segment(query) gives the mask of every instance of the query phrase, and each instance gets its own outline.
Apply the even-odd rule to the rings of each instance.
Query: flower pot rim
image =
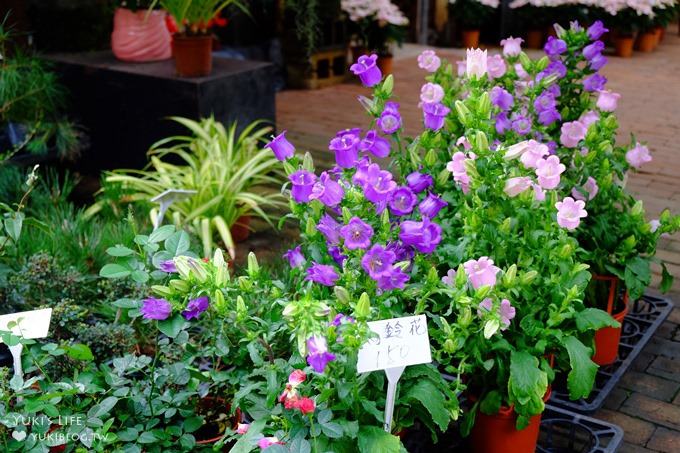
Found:
[[[515,413],[514,409],[514,405],[508,406],[504,406],[502,405],[499,410],[498,413],[489,415],[490,414],[483,414],[490,416],[498,416],[506,418],[514,415]],[[545,393],[542,401],[547,402],[550,398],[552,390],[549,384]],[[479,398],[473,395],[468,395],[468,399],[471,401],[475,401]]]

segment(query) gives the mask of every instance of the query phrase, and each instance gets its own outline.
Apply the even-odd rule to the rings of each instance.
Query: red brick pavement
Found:
[[[633,131],[639,140],[648,143],[655,160],[629,179],[629,189],[643,200],[651,218],[655,218],[663,208],[668,207],[675,213],[680,213],[680,161],[677,157],[680,135],[680,38],[673,33],[667,33],[666,38],[657,51],[649,54],[636,53],[632,59],[611,58],[604,72],[609,79],[609,87],[622,94],[618,110],[621,127],[621,139],[626,141]],[[658,332],[596,416],[616,423],[625,430],[625,442],[620,451],[624,453],[661,452],[680,453],[680,308],[676,308]],[[315,91],[284,91],[277,95],[278,129],[288,129],[288,135],[298,148],[312,151],[317,159],[333,160],[327,150],[328,139],[339,129],[366,125],[366,117],[355,97],[366,92],[358,83],[347,83]],[[417,134],[421,126],[421,114],[417,107],[419,88],[423,81],[423,72],[417,68],[415,57],[420,49],[410,45],[396,59],[393,70],[396,76],[395,91],[401,104],[407,134]],[[658,255],[670,264],[670,270],[679,277],[670,296],[680,300],[680,235],[662,239]],[[440,49],[439,53],[453,62],[463,55],[462,49]]]

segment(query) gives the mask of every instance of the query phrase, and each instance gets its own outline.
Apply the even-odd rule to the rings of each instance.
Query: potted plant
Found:
[[[606,23],[611,26],[614,32],[613,39],[616,51],[616,55],[623,58],[628,58],[632,57],[635,40],[639,27],[642,15],[647,14],[642,10],[637,10],[630,7],[623,3],[611,3],[605,10],[603,16]]]
[[[260,126],[258,121],[249,125],[239,134],[236,133],[236,123],[227,128],[213,118],[204,119],[198,122],[183,118],[172,118],[192,131],[193,136],[171,137],[155,143],[149,152],[150,164],[145,170],[117,170],[107,174],[107,182],[122,184],[125,190],[130,190],[129,200],[145,203],[169,188],[196,190],[196,194],[172,204],[168,211],[168,218],[178,225],[193,231],[202,239],[204,256],[211,256],[214,249],[214,235],[219,238],[233,258],[235,252],[234,234],[239,232],[234,226],[249,229],[250,217],[255,216],[271,224],[273,216],[264,210],[282,206],[281,195],[271,186],[282,181],[281,172],[276,169],[277,160],[265,150],[260,149],[270,128]],[[285,138],[285,132],[273,140],[273,144]],[[153,220],[159,214],[156,208],[150,211]],[[167,162],[171,156],[177,158],[178,164]],[[90,210],[90,214],[96,212],[98,206]]]
[[[399,9],[396,5],[389,1],[350,0],[341,2],[342,10],[347,16],[352,32],[355,36],[355,48],[353,52],[353,59],[356,60],[360,51],[374,52],[379,56],[378,64],[383,74],[391,74],[393,57],[391,48],[394,44],[402,45],[406,31],[405,26],[409,23],[408,19]]]
[[[172,38],[166,24],[166,12],[162,10],[148,9],[151,2],[134,0],[129,2],[123,1],[119,7],[115,9],[113,31],[111,35],[111,48],[116,58],[124,61],[139,62],[145,62],[169,59],[172,55],[171,44]]]
[[[185,77],[197,77],[209,75],[212,69],[212,36],[209,29],[218,21],[223,20],[218,16],[227,7],[233,5],[247,13],[247,9],[237,0],[154,0],[151,7],[158,4],[172,16],[177,29],[173,35],[172,48],[178,75]]]
[[[550,8],[545,6],[545,2],[538,2],[531,0],[514,0],[508,5],[513,10],[518,20],[526,31],[526,47],[533,49],[541,49],[545,40],[545,30],[550,22],[547,20],[548,12]]]
[[[462,32],[462,46],[465,48],[475,48],[479,47],[479,41],[480,29],[496,11],[500,4],[499,0],[449,0],[450,12],[454,20],[460,25]]]

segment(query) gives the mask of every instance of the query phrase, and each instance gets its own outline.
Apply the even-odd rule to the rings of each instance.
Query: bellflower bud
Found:
[[[334,293],[336,297],[340,302],[344,304],[348,304],[350,300],[350,295],[346,288],[345,288],[341,286],[335,286],[334,289]]]
[[[258,273],[260,269],[256,256],[253,252],[249,252],[247,260],[248,262],[248,274],[253,277]]]
[[[357,319],[365,319],[369,317],[371,309],[370,304],[370,300],[368,295],[365,291],[361,296],[355,308],[354,312]]]
[[[159,285],[152,285],[151,288],[152,292],[157,295],[164,298],[171,298],[173,295],[173,291],[169,288],[167,286]]]

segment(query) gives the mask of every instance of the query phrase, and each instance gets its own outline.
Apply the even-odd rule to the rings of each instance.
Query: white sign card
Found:
[[[0,316],[0,332],[10,332],[25,339],[33,339],[46,337],[48,334],[52,311],[51,307],[44,309],[22,312],[5,315]],[[13,357],[14,374],[18,377],[23,375],[21,360],[21,355],[23,348],[23,344],[19,343],[8,347]],[[10,328],[9,324],[13,322],[18,323]],[[0,344],[3,340],[0,336]]]
[[[176,201],[180,201],[190,197],[198,192],[196,190],[176,189],[168,189],[149,200],[160,205],[158,214],[154,224],[154,229],[157,229],[161,225],[168,207]]]
[[[52,307],[44,309],[22,312],[5,315],[0,316],[0,331],[11,331],[14,335],[23,337],[25,339],[33,339],[46,337],[48,334],[52,311]],[[12,322],[16,322],[20,325],[14,325],[11,329],[7,326]],[[0,338],[1,343],[3,338]]]
[[[427,363],[432,362],[427,326],[426,315],[420,315],[369,322],[370,329],[378,335],[365,343],[359,351],[357,369],[359,373]]]

